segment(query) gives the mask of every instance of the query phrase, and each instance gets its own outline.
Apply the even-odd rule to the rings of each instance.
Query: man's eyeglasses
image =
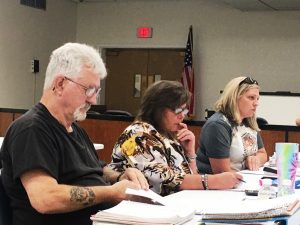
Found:
[[[254,84],[258,85],[258,82],[252,78],[250,77],[246,77],[246,78],[242,80],[239,84],[240,87],[242,84],[250,84],[250,85]]]
[[[65,76],[64,78],[67,80],[72,82],[82,87],[85,91],[86,96],[90,98],[91,97],[95,95],[98,95],[101,90],[101,88],[90,87],[86,87],[86,86],[74,81],[71,79]]]
[[[181,113],[185,116],[188,114],[189,110],[190,109],[184,108],[176,108],[174,111],[175,115],[176,113],[177,115]]]

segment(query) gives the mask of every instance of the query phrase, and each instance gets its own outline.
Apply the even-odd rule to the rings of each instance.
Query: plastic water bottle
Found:
[[[263,179],[262,182],[262,187],[258,192],[258,199],[269,199],[276,198],[277,194],[276,195],[276,191],[272,185],[271,187],[272,183],[272,180],[270,179]]]
[[[278,191],[278,196],[282,196],[294,194],[295,192],[293,188],[292,189],[292,184],[291,180],[287,179],[285,179],[282,181],[282,185],[279,186]]]

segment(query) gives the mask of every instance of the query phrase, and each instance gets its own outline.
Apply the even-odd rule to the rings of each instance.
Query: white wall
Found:
[[[77,41],[86,42],[96,46],[109,47],[185,47],[189,24],[194,26],[194,63],[196,75],[196,81],[197,119],[204,119],[204,108],[211,108],[219,95],[219,92],[231,78],[244,74],[251,75],[259,81],[262,91],[283,91],[300,92],[300,78],[299,74],[300,68],[300,11],[279,12],[275,11],[261,12],[242,12],[216,0],[123,0],[105,1],[96,3],[88,2],[78,4],[77,26]],[[136,30],[137,26],[153,26],[153,39],[136,39]]]
[[[76,3],[69,0],[48,0],[46,11],[20,5],[19,1],[1,0],[0,5],[0,108],[29,108],[39,100],[42,90],[45,70],[51,51],[67,41],[78,41],[102,47],[167,47],[184,48],[186,43],[188,28],[192,24],[194,28],[194,62],[196,78],[197,119],[204,119],[204,108],[212,108],[215,101],[227,81],[233,77],[243,74],[250,74],[259,81],[262,91],[284,91],[299,92],[300,77],[298,73],[300,66],[300,11],[278,12],[242,12],[216,0],[106,0],[95,2],[78,3],[78,9]],[[136,39],[136,30],[137,26],[152,26],[154,30],[152,39]],[[40,60],[40,73],[35,77],[29,70],[31,58],[36,58]]]
[[[300,96],[289,96],[271,95],[265,94],[267,95],[261,95],[260,98],[260,106],[257,111],[257,116],[261,117],[265,119],[266,119],[269,124],[278,125],[289,125],[294,126],[296,118],[299,116],[300,112],[299,108],[300,104]]]
[[[19,0],[1,0],[0,5],[0,78],[1,82],[0,87],[0,108],[10,108],[29,109],[34,104],[39,101],[42,91],[45,71],[51,51],[67,41],[75,41],[76,31],[77,4],[68,0],[47,0],[47,7],[46,11],[21,5]],[[36,80],[34,74],[30,73],[30,60],[34,58],[40,59],[40,72],[36,76]]]

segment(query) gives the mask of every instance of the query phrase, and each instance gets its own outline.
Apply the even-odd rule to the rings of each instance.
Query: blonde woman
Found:
[[[267,160],[267,154],[260,134],[260,130],[257,123],[255,114],[259,101],[259,87],[257,81],[249,77],[238,77],[233,79],[226,85],[222,94],[215,104],[216,113],[210,117],[201,130],[200,145],[197,155],[197,164],[198,170],[202,173],[220,173],[226,171],[238,171],[246,169],[253,170],[258,170]]]

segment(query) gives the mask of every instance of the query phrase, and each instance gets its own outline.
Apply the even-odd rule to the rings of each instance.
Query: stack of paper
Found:
[[[224,220],[230,219],[232,220],[253,219],[257,219],[270,218],[280,216],[288,216],[294,214],[299,207],[300,203],[295,195],[288,196],[278,197],[274,199],[260,200],[259,199],[255,200],[245,200],[237,204],[228,204],[226,208],[221,204],[208,209],[205,209],[201,212],[203,220],[207,219]]]
[[[263,200],[257,199],[247,199],[243,191],[218,191],[214,190],[198,191],[186,190],[165,197],[164,200],[168,202],[168,204],[179,205],[183,207],[188,206],[196,208],[196,214],[201,215],[203,220],[215,221],[220,220],[238,220],[261,219],[276,217],[281,216],[293,215],[300,205],[299,197],[297,194]]]
[[[181,224],[189,220],[194,216],[194,212],[189,211],[183,212],[173,211],[175,210],[166,206],[155,205],[144,203],[129,201],[122,201],[121,203],[114,207],[106,210],[100,211],[95,215],[91,217],[92,220],[97,221],[103,221],[116,223],[121,224],[159,224],[164,225]]]
[[[100,211],[96,214],[90,217],[93,221],[106,222],[122,224],[139,224],[143,225],[152,224],[171,225],[176,224],[182,224],[192,219],[195,214],[195,210],[191,209],[178,209],[178,205],[171,206],[169,205],[161,205],[165,203],[164,202],[163,198],[151,191],[146,192],[141,190],[138,191],[130,189],[127,190],[127,194],[136,195],[143,196],[141,197],[151,198],[152,201],[160,204],[151,204],[133,201],[124,200],[116,206],[106,210]]]

